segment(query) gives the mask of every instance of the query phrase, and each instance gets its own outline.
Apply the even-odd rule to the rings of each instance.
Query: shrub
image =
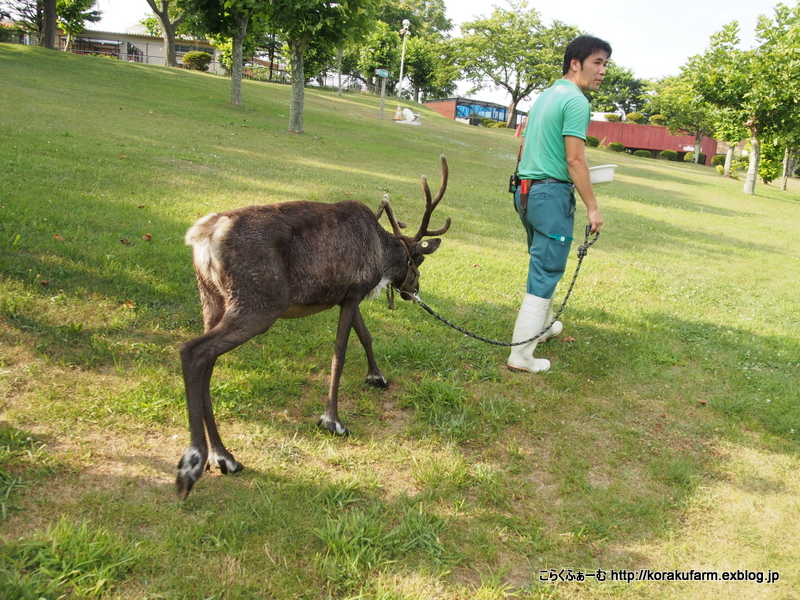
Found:
[[[183,55],[182,61],[185,66],[192,70],[203,71],[207,71],[212,60],[212,56],[209,53],[200,51],[190,51]]]
[[[718,165],[714,165],[719,175],[724,175],[724,165],[722,165],[716,164]]]
[[[711,162],[712,166],[724,166],[726,158],[726,155],[719,154],[714,156],[713,155]]]
[[[683,158],[684,162],[693,162],[694,153],[692,152],[687,152],[684,156]],[[698,164],[704,165],[705,163],[706,158],[704,154],[700,153],[699,157]]]
[[[664,116],[659,114],[655,114],[650,116],[649,120],[652,125],[664,126],[668,119]]]
[[[624,144],[620,142],[613,142],[608,144],[608,149],[613,151],[616,152],[622,152],[626,149],[625,148]]]
[[[620,115],[612,113],[610,113],[604,115],[605,119],[610,122],[619,122],[621,119]]]
[[[678,156],[678,152],[674,150],[664,150],[659,153],[659,158],[666,160],[673,161],[677,161]]]
[[[652,154],[650,151],[644,150],[637,150],[633,152],[633,156],[648,158],[652,158]]]
[[[645,115],[641,113],[637,112],[632,112],[627,114],[626,119],[627,121],[638,124],[643,123],[646,119]]]
[[[590,147],[598,147],[600,143],[600,140],[594,136],[587,135],[586,140],[586,145]]]

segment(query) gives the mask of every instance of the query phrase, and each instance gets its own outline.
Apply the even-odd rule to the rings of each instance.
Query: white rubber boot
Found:
[[[552,326],[537,342],[542,343],[549,339],[560,335],[563,331],[563,323],[559,321],[555,321]],[[547,314],[543,328],[550,324],[553,318],[554,298],[553,296],[550,301]]]
[[[526,293],[519,312],[512,337],[512,342],[522,341],[533,337],[542,331],[547,324],[546,319],[551,300],[534,296]],[[544,372],[550,369],[550,361],[545,359],[537,359],[532,356],[539,340],[535,340],[526,344],[513,346],[507,364],[510,369],[535,373]]]

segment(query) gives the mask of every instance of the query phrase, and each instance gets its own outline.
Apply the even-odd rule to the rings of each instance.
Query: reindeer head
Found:
[[[432,231],[427,230],[433,212],[445,193],[448,177],[448,168],[446,158],[443,154],[441,159],[442,177],[440,187],[436,197],[432,199],[426,176],[421,176],[421,182],[426,200],[426,208],[419,229],[413,237],[406,236],[401,231],[407,226],[395,218],[388,199],[388,195],[384,195],[376,213],[378,219],[385,210],[390,221],[395,236],[405,250],[407,257],[407,270],[404,279],[392,282],[393,286],[399,290],[402,298],[410,301],[419,289],[419,266],[424,261],[425,255],[431,254],[437,250],[441,242],[441,238],[422,240],[426,237],[442,235],[448,230],[451,224],[451,218],[447,217],[445,224],[442,228]]]

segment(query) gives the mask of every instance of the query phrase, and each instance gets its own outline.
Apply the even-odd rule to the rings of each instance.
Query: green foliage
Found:
[[[668,120],[664,115],[658,114],[654,114],[649,117],[649,121],[651,125],[660,126],[665,126]]]
[[[683,161],[686,162],[694,162],[694,151],[688,152],[684,154]],[[702,153],[700,153],[697,163],[703,165],[704,165],[706,160],[706,156]]]
[[[626,115],[626,121],[637,124],[640,124],[647,120],[644,114],[637,112],[631,112]]]
[[[607,145],[608,149],[614,152],[623,152],[625,151],[625,147],[623,143],[619,142],[612,142]]]
[[[591,93],[589,97],[592,110],[599,112],[612,112],[621,111],[627,114],[641,110],[646,102],[646,81],[635,77],[630,69],[619,67],[612,60],[607,67],[606,74],[600,87],[597,91]]]
[[[721,154],[717,154],[712,157],[711,161],[711,165],[714,166],[724,166],[726,159],[726,155]]]
[[[456,91],[456,82],[460,77],[460,72],[454,63],[453,54],[454,48],[452,43],[437,36],[430,37],[409,37],[407,44],[405,70],[414,93],[413,97],[414,101],[419,101],[421,96],[426,99],[449,97]]]
[[[757,46],[748,50],[741,50],[738,23],[734,21],[712,36],[710,46],[703,55],[692,57],[688,69],[693,81],[693,89],[708,102],[721,109],[728,111],[727,121],[744,125],[749,129],[749,138],[770,139],[780,138],[791,140],[799,138],[800,108],[800,3],[790,7],[780,3],[775,7],[773,19],[763,16],[758,21],[756,29]],[[756,180],[749,174],[744,189],[745,193],[754,194]],[[758,160],[758,153],[752,153],[753,162]]]
[[[777,140],[770,140],[762,143],[761,148],[761,156],[758,169],[758,176],[764,184],[768,184],[782,176],[783,168],[784,149]]]
[[[586,138],[586,145],[589,147],[598,147],[600,143],[600,141],[597,137],[589,135],[587,135]]]
[[[77,526],[62,518],[57,526],[43,535],[30,539],[23,539],[0,547],[0,587],[3,598],[25,598],[58,597],[95,598],[105,596],[110,588],[134,567],[139,558],[136,545],[132,545],[114,535],[104,528],[94,528],[85,522]]]
[[[664,150],[659,153],[659,158],[663,160],[673,161],[677,161],[678,155],[679,154],[676,150]]]
[[[716,113],[712,105],[693,93],[692,88],[691,78],[684,73],[675,77],[666,77],[653,84],[654,93],[649,100],[649,111],[660,114],[667,118],[666,124],[672,134],[681,133],[690,135],[700,141],[715,134]]]
[[[608,113],[604,115],[605,120],[609,122],[619,122],[621,121],[621,117],[619,114],[613,113]]]
[[[647,150],[637,150],[633,152],[633,156],[648,158],[653,158],[653,156],[651,152]]]
[[[210,64],[213,58],[210,53],[199,51],[191,51],[184,54],[182,60],[184,65],[188,66],[190,69],[204,72],[207,71]]]
[[[56,9],[58,17],[58,26],[69,35],[67,45],[69,46],[72,37],[81,33],[85,27],[85,22],[90,22],[95,23],[100,21],[101,17],[101,12],[97,10],[90,10],[97,4],[97,0],[57,0],[56,5]]]
[[[575,28],[556,21],[549,28],[544,24],[539,13],[524,2],[512,2],[509,9],[494,6],[491,17],[478,19],[461,24],[462,37],[457,42],[455,54],[458,64],[467,79],[475,85],[476,90],[491,86],[505,90],[511,97],[511,109],[534,93],[545,89],[561,76],[564,52],[567,45],[578,33]]]

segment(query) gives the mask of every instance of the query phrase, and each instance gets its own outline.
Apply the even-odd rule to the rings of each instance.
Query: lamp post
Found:
[[[399,32],[403,37],[401,55],[400,75],[398,85],[398,104],[395,117],[395,120],[402,120],[400,101],[402,93],[403,81],[404,62],[407,36],[409,33],[410,22],[407,18],[402,21],[403,27]]]

